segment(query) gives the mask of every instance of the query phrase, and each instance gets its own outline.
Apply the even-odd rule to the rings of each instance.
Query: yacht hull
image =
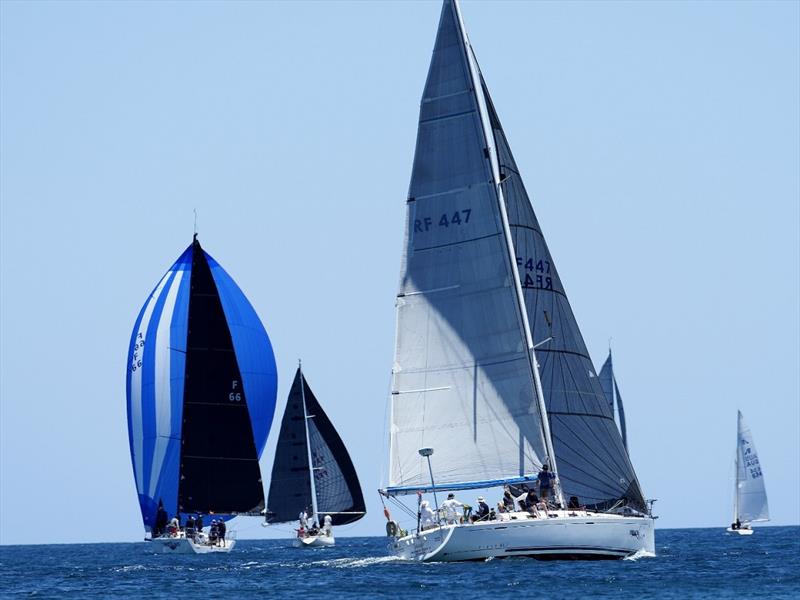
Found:
[[[320,535],[322,536],[310,536],[302,538],[295,538],[293,542],[293,547],[304,548],[310,548],[329,547],[335,545],[335,539],[333,535],[329,536]]]
[[[528,557],[544,560],[586,560],[619,559],[641,552],[655,555],[654,522],[652,518],[578,512],[557,511],[544,518],[531,518],[525,513],[512,513],[510,518],[483,523],[443,526],[394,540],[389,546],[390,552],[401,558],[418,561],[464,561],[511,557]]]
[[[219,553],[227,553],[231,551],[235,545],[235,539],[227,540],[225,546],[220,546],[197,543],[186,537],[158,537],[151,540],[153,552],[160,554],[196,554]]]
[[[748,536],[753,534],[753,529],[748,528],[744,528],[734,529],[730,527],[728,527],[726,531],[729,533],[732,533],[745,536]]]

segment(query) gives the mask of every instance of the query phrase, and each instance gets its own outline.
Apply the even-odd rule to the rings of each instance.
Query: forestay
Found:
[[[736,495],[737,511],[735,517],[744,522],[765,521],[769,520],[769,511],[764,482],[764,478],[750,429],[745,422],[741,411],[738,411],[738,418]]]
[[[258,458],[263,451],[274,411],[277,377],[271,343],[256,313],[234,281],[194,240],[161,280],[146,301],[135,322],[128,355],[127,398],[130,450],[143,521],[147,531],[153,526],[159,500],[171,514],[191,512],[240,513],[264,508]]]
[[[273,467],[267,505],[267,522],[286,522],[295,520],[301,511],[312,512],[310,465],[313,469],[318,515],[331,515],[333,525],[341,525],[356,521],[364,515],[366,510],[362,493],[355,469],[343,442],[311,390],[300,368],[298,368],[288,399],[281,425]],[[306,415],[308,423],[308,438],[306,434]],[[307,461],[310,454],[312,465]]]
[[[455,7],[449,2],[444,2],[431,64],[421,103],[416,150],[408,200],[405,243],[397,303],[397,332],[391,403],[389,494],[430,488],[429,469],[417,449],[433,446],[437,487],[453,489],[492,485],[534,477],[546,457],[545,443],[520,303],[517,297],[511,260],[503,227],[487,141],[484,134],[477,96]]]

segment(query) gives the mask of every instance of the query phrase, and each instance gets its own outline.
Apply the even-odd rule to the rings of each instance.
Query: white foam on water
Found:
[[[318,561],[314,561],[309,565],[336,568],[358,568],[367,567],[378,564],[401,561],[400,557],[392,556],[382,556],[380,557],[369,557],[356,559],[354,558],[343,558]]]
[[[653,558],[657,555],[655,553],[642,549],[641,549],[633,554],[624,558],[623,560],[635,561],[641,558]]]
[[[137,565],[130,565],[112,569],[115,572],[130,572],[142,570],[146,570],[148,568],[144,565],[139,564]]]

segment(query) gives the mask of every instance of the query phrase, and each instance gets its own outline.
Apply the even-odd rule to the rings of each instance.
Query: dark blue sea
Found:
[[[722,529],[657,530],[657,556],[632,560],[589,562],[543,562],[527,559],[509,559],[475,563],[439,564],[410,564],[386,557],[386,538],[338,538],[335,549],[294,549],[285,541],[239,541],[231,554],[193,555],[148,555],[146,543],[14,546],[0,546],[0,597],[85,598],[298,598],[394,598],[404,595],[448,598],[452,600],[514,598],[533,598],[567,600],[586,598],[748,598],[800,598],[800,527],[763,527],[748,538],[726,535]]]

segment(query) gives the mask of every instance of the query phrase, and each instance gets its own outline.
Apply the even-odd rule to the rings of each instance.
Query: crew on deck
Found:
[[[556,477],[555,473],[550,472],[548,464],[544,464],[537,477],[539,484],[539,494],[542,499],[546,500],[553,495],[553,482]]]
[[[323,521],[323,531],[326,536],[329,537],[332,535],[332,519],[330,515],[325,515]]]
[[[422,500],[420,504],[419,513],[420,526],[421,530],[428,529],[435,526],[435,516],[433,511],[430,507],[428,500]]]
[[[461,517],[464,513],[463,512],[464,504],[456,499],[454,493],[448,493],[448,499],[442,504],[445,520],[447,524],[456,524],[460,523]]]
[[[166,530],[169,520],[168,514],[163,506],[163,502],[159,500],[155,521],[155,525],[152,529],[152,537],[154,538],[164,534]]]
[[[477,505],[476,520],[483,521],[489,519],[490,511],[489,505],[485,501],[483,496],[479,496],[477,499]]]

